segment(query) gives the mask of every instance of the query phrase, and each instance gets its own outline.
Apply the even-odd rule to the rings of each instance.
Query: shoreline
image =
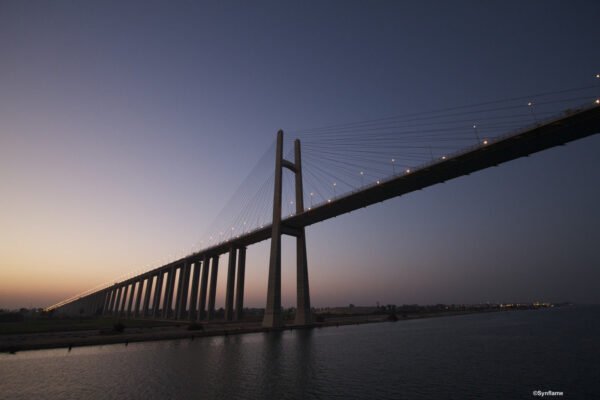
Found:
[[[237,323],[217,322],[210,324],[203,324],[203,330],[188,330],[189,321],[181,321],[182,326],[162,326],[146,328],[131,328],[122,333],[112,332],[104,332],[100,330],[43,332],[35,333],[0,335],[0,353],[16,354],[15,352],[64,348],[70,349],[74,347],[136,343],[152,341],[177,340],[186,339],[193,340],[197,338],[236,335],[252,333],[262,333],[304,329],[316,329],[349,325],[357,325],[386,322],[398,322],[419,319],[446,317],[518,310],[490,310],[474,311],[470,310],[433,313],[426,313],[400,317],[395,321],[390,321],[387,315],[377,315],[341,316],[332,318],[306,326],[285,325],[280,328],[263,328],[260,322],[247,322]]]

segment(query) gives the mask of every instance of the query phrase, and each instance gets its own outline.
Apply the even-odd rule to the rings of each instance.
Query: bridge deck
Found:
[[[399,174],[379,183],[339,197],[330,202],[312,208],[302,213],[286,218],[282,222],[284,227],[283,233],[293,234],[295,229],[308,226],[380,202],[478,171],[491,167],[553,147],[565,144],[600,132],[600,107],[595,107],[576,112],[518,133],[498,139],[487,144],[475,147],[404,174]],[[271,224],[226,242],[221,243],[119,283],[133,282],[185,261],[192,262],[201,260],[205,257],[227,253],[232,246],[248,246],[270,238],[271,234]]]

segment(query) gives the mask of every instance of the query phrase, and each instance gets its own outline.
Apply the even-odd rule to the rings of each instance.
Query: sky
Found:
[[[0,5],[0,308],[47,306],[128,273],[158,266],[164,260],[190,251],[259,158],[272,143],[278,129],[293,130],[429,110],[592,84],[600,68],[598,25],[600,5],[597,1],[452,1],[278,1],[268,2],[114,1],[92,2],[66,1],[42,2],[1,0]],[[312,304],[317,307],[343,305],[459,303],[538,301],[600,303],[599,165],[600,134],[364,209],[306,228]],[[269,242],[248,247],[245,304],[252,307],[265,307]],[[283,306],[294,306],[295,293],[294,241],[284,237]],[[224,303],[225,272],[219,275],[217,307]]]

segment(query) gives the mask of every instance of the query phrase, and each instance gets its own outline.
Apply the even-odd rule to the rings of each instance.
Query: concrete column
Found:
[[[170,268],[166,270],[165,270],[163,278],[164,284],[164,293],[162,294],[161,309],[161,316],[163,319],[167,318],[167,307],[169,292],[170,280],[172,277],[172,272]]]
[[[126,312],[127,317],[131,317],[133,314],[133,303],[135,295],[136,282],[132,282],[130,285],[129,293],[130,293],[128,301],[127,314]]]
[[[175,294],[174,308],[175,308],[173,317],[175,318],[173,319],[179,319],[180,314],[181,310],[182,290],[184,275],[184,271],[185,265],[181,265],[179,269],[179,275],[177,281],[178,281],[177,286],[177,291]]]
[[[233,319],[234,288],[235,283],[236,261],[236,249],[232,246],[229,251],[228,270],[226,289],[225,320],[230,321]]]
[[[175,283],[176,267],[174,264],[169,270],[169,275],[167,283],[168,284],[166,292],[167,295],[165,299],[165,307],[163,311],[163,318],[169,318],[172,314],[172,309]]]
[[[89,295],[83,299],[83,303],[82,306],[84,313],[83,311],[83,315],[88,316],[90,315],[91,303],[91,296]]]
[[[246,247],[241,247],[238,252],[237,280],[236,285],[236,294],[235,298],[236,302],[235,311],[235,320],[239,321],[243,319],[244,288],[245,269]]]
[[[91,305],[92,303],[91,311],[91,315],[94,316],[96,315],[98,311],[101,307],[100,305],[101,301],[101,297],[102,293],[101,292],[97,292],[92,295],[92,300]]]
[[[88,296],[90,297],[88,309],[87,315],[88,314],[92,316],[95,315],[95,311],[97,308],[97,304],[99,300],[99,295],[98,293],[94,293]]]
[[[113,309],[112,310],[113,315],[118,316],[119,314],[121,303],[121,299],[123,292],[123,288],[124,287],[120,286],[116,288],[116,298]]]
[[[198,311],[198,320],[204,320],[206,316],[206,307],[207,291],[208,281],[210,262],[210,257],[205,255],[203,261],[202,265],[202,269],[200,289],[200,293]]]
[[[196,260],[194,264],[194,268],[192,277],[190,299],[189,314],[188,316],[190,320],[195,320],[197,317],[197,311],[198,291],[200,271],[201,266],[200,261]]]
[[[160,301],[163,283],[163,277],[164,273],[162,270],[158,272],[156,279],[155,289],[153,303],[152,315],[154,318],[158,318],[160,314]]]
[[[146,284],[144,298],[141,315],[143,317],[147,317],[148,315],[148,307],[149,309],[151,290],[154,276],[148,276],[146,280]]]
[[[277,135],[277,141],[275,163],[275,169],[273,211],[271,241],[267,301],[263,322],[263,326],[271,328],[283,326],[281,311],[281,217],[282,195],[282,172],[283,150],[283,131],[280,130]]]
[[[136,282],[137,290],[135,296],[135,301],[132,316],[135,317],[139,317],[140,312],[140,308],[142,295],[144,279],[142,278]]]
[[[102,292],[97,292],[93,294],[93,299],[92,304],[91,315],[93,316],[97,315],[98,311],[101,310],[102,296]]]
[[[178,290],[180,293],[180,300],[178,310],[177,319],[182,319],[187,317],[187,306],[189,290],[189,285],[191,262],[186,261],[181,269],[181,273],[180,286]]]
[[[114,310],[117,299],[118,293],[118,289],[115,283],[111,291],[111,298],[108,311],[107,310],[107,314],[114,314]]]
[[[93,295],[89,295],[85,298],[84,305],[84,315],[88,316],[91,315],[91,311],[93,307]]]
[[[306,325],[312,323],[309,285],[307,261],[306,242],[305,228],[303,226],[296,238],[297,266],[297,307],[296,311],[295,324],[300,325]],[[304,212],[304,206],[302,168],[300,142],[297,138],[294,143],[295,163],[295,188],[296,214],[300,214]]]
[[[297,265],[297,302],[295,322],[296,325],[307,325],[312,323],[312,317],[310,301],[309,282],[308,275],[306,246],[305,229],[301,227],[301,233],[296,237]]]
[[[113,291],[112,288],[107,288],[106,291],[105,302],[103,306],[102,313],[102,315],[106,315],[109,312],[110,308],[110,303],[111,305]]]
[[[114,304],[115,290],[114,285],[113,287],[108,289],[109,291],[109,293],[107,301],[107,305],[104,310],[104,315],[105,315],[109,314],[112,310],[113,304]]]
[[[110,292],[111,292],[109,288],[105,289],[104,290],[103,299],[101,313],[100,315],[103,316],[107,312],[109,301],[110,303]]]
[[[212,262],[210,282],[210,288],[208,302],[207,319],[210,320],[214,319],[216,294],[217,282],[218,268],[219,256],[217,255],[212,258]]]
[[[163,285],[165,286],[164,291],[161,308],[161,314],[163,319],[167,318],[168,312],[167,307],[169,302],[168,301],[170,286],[170,282],[172,278],[172,269],[169,268],[169,269],[165,271],[165,275],[163,279],[165,280],[165,284]]]
[[[106,300],[106,292],[107,291],[103,290],[96,294],[96,297],[94,309],[92,310],[94,316],[101,315],[103,314],[104,305]]]
[[[119,314],[122,315],[126,314],[127,308],[127,299],[129,291],[129,286],[128,284],[123,286],[121,302]]]

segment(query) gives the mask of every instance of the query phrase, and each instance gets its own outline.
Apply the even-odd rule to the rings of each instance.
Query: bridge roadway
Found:
[[[486,143],[471,147],[410,171],[401,173],[333,199],[282,220],[282,234],[296,235],[299,230],[310,225],[380,202],[409,193],[506,162],[592,135],[600,133],[600,106],[596,105],[592,107],[567,113],[560,117]],[[157,285],[162,285],[163,274],[171,271],[173,274],[177,267],[186,268],[192,263],[196,264],[196,270],[201,262],[226,253],[230,253],[229,275],[233,277],[235,269],[235,260],[230,259],[235,249],[243,249],[248,246],[270,238],[272,233],[272,224],[263,227],[197,252],[136,276],[107,287],[58,304],[47,309],[69,306],[72,312],[77,310],[77,302],[87,304],[87,309],[94,311],[100,306],[106,312],[122,312],[127,307],[131,312],[133,304],[133,288],[138,281],[138,293],[141,289],[141,282],[147,278],[149,283],[157,276]],[[227,311],[232,312],[233,292],[233,279],[228,278],[228,291]],[[204,261],[201,297],[206,296],[206,281],[208,274],[204,275],[208,265]],[[214,284],[211,277],[211,284],[208,308],[214,312]],[[132,294],[126,307],[124,288],[131,284]],[[136,295],[135,314],[140,310],[140,294]],[[241,288],[236,298],[243,298],[243,272],[242,281],[237,283]],[[171,308],[171,292],[166,296],[170,300],[162,306]],[[192,288],[192,296],[196,296],[198,276],[195,276],[196,288]],[[154,306],[159,307],[160,296],[154,299]],[[143,306],[145,315],[148,308],[149,298]],[[178,309],[186,306],[177,299]],[[175,284],[169,280],[167,287],[172,289]],[[188,281],[181,280],[180,284],[186,285]],[[148,286],[145,294],[149,296],[150,291]],[[201,302],[202,314],[205,305]],[[155,317],[158,309],[153,311]],[[240,301],[237,306],[243,307]],[[190,313],[196,312],[190,308]]]
[[[475,146],[414,170],[408,173],[404,172],[361,189],[344,195],[282,220],[284,234],[294,235],[296,230],[383,201],[419,190],[462,176],[466,175],[519,158],[592,135],[600,133],[600,106],[595,106],[539,125],[523,131],[491,141],[486,145]],[[233,247],[245,247],[269,239],[271,235],[271,224],[184,257],[120,283],[125,284],[136,281],[146,276],[150,276],[184,262],[200,262],[205,258],[227,253]]]

